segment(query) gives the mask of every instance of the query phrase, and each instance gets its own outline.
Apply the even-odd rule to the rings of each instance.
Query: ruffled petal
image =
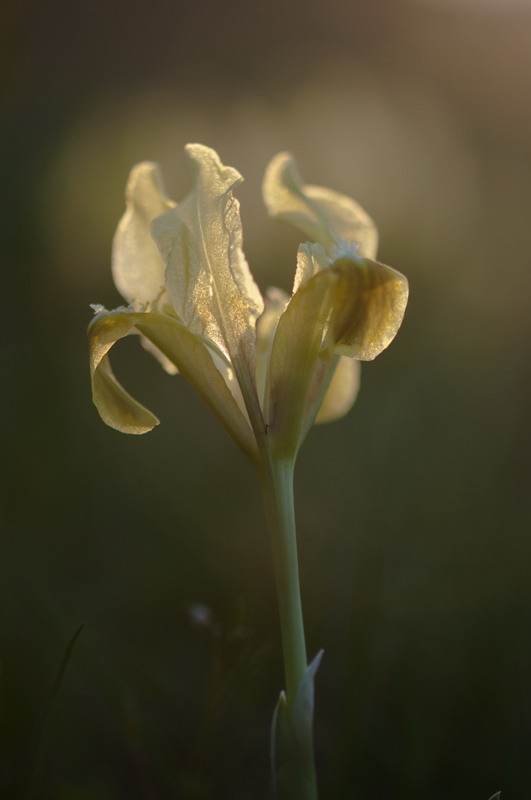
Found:
[[[374,258],[377,252],[378,238],[376,225],[370,216],[351,198],[326,188],[304,184],[299,174],[294,160],[291,154],[283,152],[276,155],[267,167],[263,184],[263,196],[266,207],[272,216],[299,229],[310,239],[323,245],[329,252],[339,240],[358,243],[358,254],[365,258]]]
[[[224,376],[215,364],[209,346],[201,337],[191,332],[175,318],[156,312],[138,312],[122,310],[98,314],[89,327],[89,341],[93,399],[103,420],[112,427],[127,433],[144,433],[151,429],[159,422],[149,411],[139,404],[126,392],[113,375],[107,356],[112,345],[122,337],[133,332],[139,332],[169,359],[203,399],[245,453],[253,460],[256,454],[256,444],[248,421],[228,385],[232,378],[230,366],[226,367]]]
[[[200,144],[186,145],[186,152],[192,166],[195,187],[178,206],[155,221],[152,230],[166,266],[166,286],[174,309],[190,330],[208,337],[234,361],[242,355],[251,362],[254,356],[255,320],[263,311],[262,297],[253,279],[242,251],[242,234],[238,200],[233,197],[232,189],[243,180],[236,170],[221,163],[215,151]]]
[[[131,171],[126,190],[126,210],[119,223],[113,240],[112,267],[114,281],[118,290],[127,301],[138,307],[155,301],[164,302],[164,273],[165,267],[157,247],[151,236],[151,223],[154,218],[164,213],[175,204],[166,196],[158,166],[150,162],[144,162],[134,167]]]

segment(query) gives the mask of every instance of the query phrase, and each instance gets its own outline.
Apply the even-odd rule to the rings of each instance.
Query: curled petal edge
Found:
[[[327,390],[334,391],[332,381],[336,358],[343,356],[359,360],[372,360],[389,345],[400,327],[407,302],[408,282],[400,273],[376,262],[343,258],[315,274],[295,293],[278,323],[270,357],[268,391],[266,399],[266,418],[280,450],[291,454],[297,451],[309,427],[314,421]],[[333,414],[330,420],[346,412],[355,398],[357,387],[350,375],[351,389],[345,395],[344,412]],[[326,406],[320,420],[326,420]]]
[[[304,184],[292,155],[282,151],[273,158],[266,169],[263,184],[263,199],[269,214],[278,220],[296,227],[312,240],[321,243],[329,252],[339,239],[358,243],[360,255],[367,258],[374,258],[377,252],[378,234],[374,221],[362,207],[348,196],[327,188]]]
[[[164,354],[199,394],[247,456],[253,461],[256,456],[256,445],[249,423],[230,390],[224,377],[215,364],[209,349],[201,337],[191,332],[176,319],[157,312],[139,312],[124,310],[98,313],[88,329],[93,400],[103,421],[110,426],[124,433],[141,434],[147,432],[158,424],[158,419],[147,409],[132,398],[116,379],[112,371],[107,354],[116,341],[131,333],[139,332]]]
[[[317,274],[313,280],[329,281],[329,313],[321,356],[325,359],[333,354],[344,355],[363,361],[373,360],[393,341],[402,323],[408,299],[409,289],[407,279],[399,272],[385,265],[368,259],[356,260],[344,257],[333,262],[327,270]]]

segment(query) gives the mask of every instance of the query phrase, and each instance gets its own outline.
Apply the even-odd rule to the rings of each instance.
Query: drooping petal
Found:
[[[291,154],[283,152],[276,155],[267,167],[263,184],[263,194],[265,205],[272,216],[299,229],[310,239],[321,244],[330,252],[338,239],[359,243],[359,255],[366,258],[374,258],[377,250],[378,236],[375,223],[362,207],[349,197],[326,188],[304,184],[299,174],[294,160]]]
[[[124,433],[141,434],[149,431],[159,424],[158,418],[133,398],[121,385],[115,377],[107,354],[115,342],[133,331],[135,314],[124,312],[109,312],[103,311],[96,316],[88,329],[90,367],[92,386],[92,398],[103,421],[111,427]]]
[[[360,366],[358,361],[341,355],[334,366],[319,361],[316,365],[311,386],[308,393],[308,417],[305,421],[305,427],[310,428],[312,423],[325,423],[342,417],[350,410],[356,398],[359,388]],[[265,310],[257,321],[257,385],[262,405],[264,405],[271,352],[278,321],[288,305],[289,297],[283,290],[274,287],[268,289],[265,295]],[[314,259],[308,245],[299,246],[300,264],[304,264],[310,274],[304,282],[316,272],[322,263]],[[310,406],[316,402],[317,417],[312,419],[314,411]],[[328,386],[323,386],[323,395],[320,386],[326,382]],[[314,248],[319,256],[318,244]],[[330,376],[326,373],[330,366]]]
[[[236,170],[221,163],[215,151],[200,144],[186,145],[186,152],[192,166],[194,187],[185,199],[175,208],[156,220],[153,225],[153,234],[166,265],[166,284],[173,308],[190,330],[207,336],[234,361],[239,356],[244,356],[254,372],[254,351],[255,321],[263,309],[263,303],[242,251],[242,234],[238,200],[233,197],[232,189],[243,180]]]
[[[154,218],[164,213],[176,204],[166,196],[158,166],[150,162],[144,162],[135,166],[131,171],[126,190],[126,210],[119,223],[113,240],[112,263],[112,271],[115,284],[118,290],[129,303],[134,303],[136,307],[159,300],[163,302],[165,266],[151,235],[151,223]]]
[[[268,391],[265,405],[266,419],[272,434],[278,438],[280,448],[292,453],[296,452],[317,411],[322,391],[330,377],[326,364],[333,366],[333,356],[343,355],[362,360],[372,360],[389,344],[400,326],[406,305],[408,288],[406,279],[396,271],[372,261],[341,258],[325,269],[314,270],[313,276],[302,285],[292,298],[278,323],[270,357]],[[349,392],[353,401],[355,393],[355,386],[352,380],[350,390],[346,387],[344,402],[346,406]],[[304,249],[305,257],[312,258],[311,246]]]
[[[151,342],[146,337],[140,336],[140,342],[143,348],[154,357],[168,374],[173,375],[177,374],[178,370],[174,363],[169,359]]]
[[[408,299],[408,281],[402,274],[387,266],[367,259],[363,260],[340,258],[331,264],[328,270],[317,275],[313,280],[319,280],[320,276],[327,275],[332,279],[330,286],[330,313],[323,346],[323,358],[333,353],[348,356],[363,360],[374,360],[393,340],[402,322]]]
[[[340,356],[325,394],[315,419],[316,424],[326,423],[337,420],[347,414],[355,402],[360,387],[360,361],[345,356]]]
[[[103,420],[112,427],[127,433],[143,433],[151,430],[158,421],[149,411],[135,401],[118,382],[112,373],[107,355],[114,343],[127,334],[138,331],[170,360],[204,400],[241,448],[253,460],[255,456],[256,445],[247,419],[230,390],[228,383],[214,363],[210,349],[201,337],[191,332],[175,318],[156,312],[136,312],[123,310],[98,314],[89,327],[89,342],[93,391],[93,399]],[[231,381],[230,368],[227,368],[227,380]]]

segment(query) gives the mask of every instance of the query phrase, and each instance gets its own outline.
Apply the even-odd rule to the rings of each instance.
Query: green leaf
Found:
[[[320,651],[305,671],[290,712],[285,693],[281,692],[273,717],[271,733],[271,760],[274,797],[278,800],[317,800],[317,794],[313,755],[314,679],[324,651]]]
[[[291,744],[291,732],[285,692],[281,690],[273,715],[271,729],[270,750],[272,779],[273,783],[273,794],[276,800],[282,796],[281,791],[284,781],[285,765],[284,763]]]
[[[314,704],[314,680],[323,655],[323,650],[320,650],[306,670],[296,695],[292,711],[292,726],[298,750],[301,755],[303,763],[307,765],[311,764],[313,769],[313,726]]]
[[[42,768],[49,739],[58,697],[72,653],[85,624],[81,623],[76,630],[67,645],[58,667],[51,687],[42,707],[41,712],[34,729],[31,742],[22,786],[21,796],[27,800],[34,795],[34,791],[36,787],[36,780]]]

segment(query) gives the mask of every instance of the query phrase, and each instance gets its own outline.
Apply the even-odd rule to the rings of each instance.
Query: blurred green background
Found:
[[[240,194],[247,257],[260,285],[291,286],[298,236],[268,219],[260,199],[260,179],[268,159],[281,148],[294,151],[305,179],[353,195],[377,220],[381,236],[380,258],[409,276],[412,297],[403,327],[392,347],[363,371],[360,399],[346,420],[313,430],[301,454],[296,484],[303,596],[310,654],[326,649],[317,681],[316,748],[323,800],[485,800],[500,788],[504,800],[531,797],[531,609],[529,495],[531,80],[531,3],[506,0],[268,0],[155,0],[151,3],[18,0],[2,4],[2,214],[1,415],[2,421],[0,798],[18,798],[32,753],[37,753],[32,797],[45,800],[261,800],[269,796],[268,726],[283,678],[274,585],[258,485],[244,458],[181,379],[168,377],[133,338],[117,347],[114,364],[125,385],[160,416],[162,424],[146,437],[125,437],[103,426],[90,402],[85,334],[91,303],[120,304],[109,270],[111,234],[123,209],[123,190],[130,165],[145,158],[161,162],[170,195],[180,200],[191,184],[181,147],[189,140],[208,144],[246,176]],[[75,630],[84,623],[51,715],[42,716],[57,669]]]

